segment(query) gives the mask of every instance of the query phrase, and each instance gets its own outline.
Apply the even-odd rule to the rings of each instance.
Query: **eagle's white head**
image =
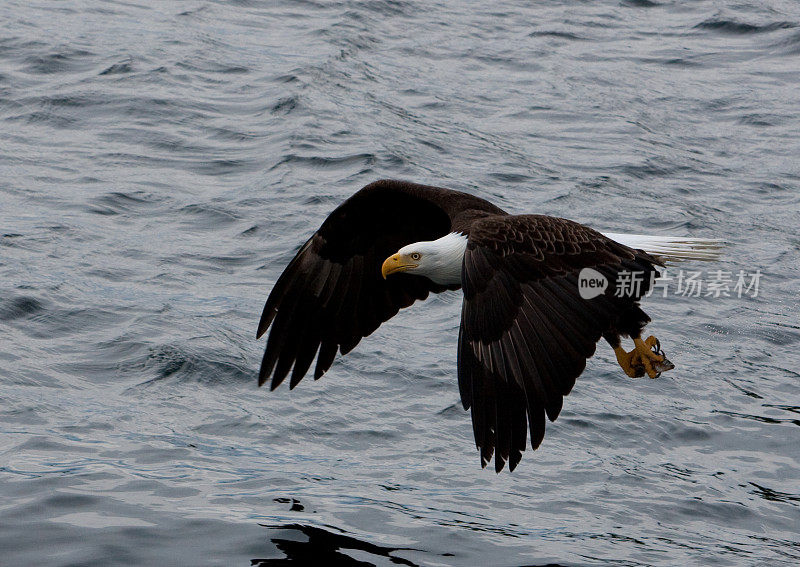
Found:
[[[382,274],[384,278],[394,273],[401,272],[406,272],[427,277],[435,283],[443,285],[460,285],[462,264],[467,244],[467,237],[459,233],[452,233],[433,241],[425,241],[413,243],[403,247],[394,254],[385,260],[382,266]]]

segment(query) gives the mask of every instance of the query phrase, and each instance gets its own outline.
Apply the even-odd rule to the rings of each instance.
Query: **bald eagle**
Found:
[[[654,337],[640,338],[649,318],[639,307],[639,299],[646,294],[665,259],[713,259],[718,241],[712,240],[602,233],[567,219],[539,215],[511,215],[485,200],[463,192],[399,181],[382,180],[367,185],[337,207],[307,241],[279,277],[267,299],[257,331],[258,339],[271,327],[259,374],[259,387],[270,378],[273,390],[291,373],[289,387],[297,386],[315,359],[314,380],[319,379],[331,366],[337,353],[346,354],[397,312],[432,293],[462,289],[463,299],[458,345],[458,383],[464,410],[470,410],[475,440],[484,468],[494,455],[496,472],[507,462],[511,471],[517,466],[525,449],[529,429],[531,448],[539,448],[545,433],[545,417],[554,422],[561,410],[563,398],[570,392],[601,336],[610,344],[623,371],[630,377],[655,376],[672,368]],[[640,283],[621,294],[618,283],[623,276]],[[621,347],[621,336],[633,338],[634,348],[629,352]],[[594,295],[582,292],[581,285],[595,282]],[[580,280],[588,272],[592,280]]]

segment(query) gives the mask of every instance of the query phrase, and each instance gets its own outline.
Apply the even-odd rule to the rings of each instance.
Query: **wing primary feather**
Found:
[[[523,391],[520,395],[512,395],[508,401],[510,405],[512,447],[510,453],[508,462],[509,470],[512,473],[520,461],[523,453],[526,449],[527,435],[527,424],[526,403]]]
[[[313,236],[307,240],[287,267],[278,279],[267,299],[260,320],[255,339],[259,339],[266,331],[274,319],[279,305],[285,296],[287,289],[290,289],[300,273],[300,266],[303,260],[303,256],[310,247],[315,236]]]
[[[505,358],[505,354],[502,347],[501,340],[493,341],[486,347],[491,353],[492,365],[488,368],[505,381],[512,379],[508,364]]]
[[[285,303],[278,312],[273,323],[269,335],[259,375],[259,385],[263,384],[271,374],[282,352],[282,349],[287,340],[292,322],[292,316],[299,297],[299,293],[292,293],[287,296],[284,301]]]
[[[480,450],[483,444],[485,435],[484,431],[486,426],[484,417],[485,413],[485,403],[472,403],[471,412],[476,448]],[[472,350],[470,348],[469,355],[469,360],[466,367],[471,370],[472,376],[472,400],[481,400],[485,370],[475,358]]]
[[[528,405],[528,415],[530,434],[531,438],[530,441],[532,449],[535,450],[540,446],[545,434],[545,412],[543,407],[539,405]]]
[[[319,303],[321,311],[321,315],[324,315],[331,310],[330,303],[335,291],[340,288],[340,281],[344,280],[341,278],[343,265],[339,263],[327,262],[330,266],[330,270],[327,277],[326,284],[321,294],[320,293]]]
[[[294,325],[288,332],[288,344],[281,352],[274,370],[270,386],[270,390],[276,389],[284,380],[290,371],[297,357],[298,352],[302,346],[301,326],[305,319],[296,314],[297,318],[293,321]]]
[[[495,434],[496,438],[495,461],[495,472],[499,473],[503,468],[510,455],[512,440],[512,429],[510,417],[510,408],[508,404],[511,398],[510,385],[508,381],[504,382],[496,381],[495,414]]]
[[[267,381],[269,374],[270,368],[268,362],[268,358],[269,352],[266,348],[265,350],[259,372],[258,385],[260,388]]]
[[[538,380],[534,380],[530,382],[536,389],[537,397],[542,404],[546,404],[551,396],[557,395],[557,390],[553,385],[555,381],[553,377],[558,373],[550,357],[537,329],[545,327],[534,312],[520,311],[519,322],[525,338],[525,344],[530,349],[536,364]],[[535,321],[531,321],[529,317],[535,317]]]
[[[563,342],[573,356],[577,358],[590,356],[593,351],[587,351],[587,340],[586,336],[589,332],[584,328],[578,328],[573,324],[573,320],[562,310],[557,308],[550,301],[541,301],[534,304],[525,297],[526,308],[540,311],[541,316],[546,317],[552,321],[556,330],[561,337]],[[569,315],[573,316],[574,307],[582,308],[582,303],[578,306],[574,305],[573,309],[569,311]],[[592,343],[596,342],[596,338]],[[579,340],[580,344],[576,344]]]
[[[526,386],[530,381],[534,384],[538,381],[543,381],[536,366],[517,320],[515,324],[509,332],[509,339],[516,355],[521,356],[527,361],[524,367],[530,374],[526,381],[523,377],[521,390],[527,400],[533,393],[527,392],[530,388]],[[551,421],[555,420],[563,404],[563,397],[557,393],[552,393],[548,392],[546,397],[539,397],[539,400],[544,404],[547,414]],[[523,366],[517,361],[520,375],[524,375]]]
[[[532,302],[527,303],[526,307],[535,314],[538,320],[548,322],[544,325],[548,333],[556,340],[558,347],[549,351],[550,357],[558,367],[563,369],[561,375],[566,377],[566,382],[556,382],[554,386],[560,395],[567,395],[571,390],[576,378],[583,370],[587,356],[586,351],[589,350],[589,357],[593,352],[596,339],[580,351],[576,350],[574,343],[579,341],[585,345],[586,338],[580,334],[570,337],[563,333],[563,329],[569,328],[567,322],[563,326],[556,323],[560,320],[550,307],[545,296],[542,301]],[[551,422],[556,418],[552,417]]]
[[[578,373],[574,373],[576,363],[582,365],[584,360],[580,357],[576,359],[567,357],[561,349],[567,347],[564,343],[557,340],[556,329],[546,318],[539,316],[541,335],[548,336],[548,344],[544,346],[547,356],[555,370],[546,377],[545,387],[548,392],[547,400],[541,400],[546,412],[551,421],[555,420],[563,405],[563,391],[570,390]]]
[[[325,372],[329,369],[335,359],[338,346],[334,340],[325,338],[322,343],[317,358],[317,362],[315,367],[314,378],[316,380],[323,376]]]
[[[468,410],[472,404],[472,373],[471,369],[467,364],[467,350],[471,348],[464,339],[463,322],[459,328],[457,347],[457,373],[460,397],[462,404],[464,410]],[[462,319],[464,309],[462,304]]]
[[[344,355],[351,351],[360,341],[358,330],[358,318],[360,314],[359,301],[363,283],[363,258],[355,255],[351,260],[351,276],[349,280],[350,284],[339,310],[336,323],[337,334],[341,337],[339,341],[341,354]]]
[[[308,370],[320,346],[319,330],[313,329],[309,335],[302,338],[303,342],[298,351],[293,368],[289,386],[291,390],[299,383]]]

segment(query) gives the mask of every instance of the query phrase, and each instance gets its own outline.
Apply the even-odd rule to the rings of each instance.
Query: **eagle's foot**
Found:
[[[635,378],[644,376],[645,372],[645,368],[637,359],[635,364],[634,362],[634,357],[637,353],[636,348],[629,352],[627,352],[620,346],[614,348],[615,355],[620,366],[628,377]]]
[[[643,341],[641,338],[634,338],[635,347],[632,358],[632,364],[643,366],[645,371],[650,378],[658,378],[662,372],[673,369],[674,365],[666,357],[660,347],[660,343],[657,338],[652,335]]]
[[[660,343],[653,335],[644,340],[638,337],[634,339],[635,348],[628,353],[620,346],[614,348],[618,363],[629,377],[641,377],[646,374],[653,379],[659,377],[662,372],[673,369],[674,365],[666,357],[660,347]]]

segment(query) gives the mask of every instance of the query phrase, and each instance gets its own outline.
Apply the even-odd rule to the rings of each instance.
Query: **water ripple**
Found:
[[[797,97],[800,22],[791,2],[684,3],[655,0],[495,4],[401,1],[238,0],[223,2],[8,2],[0,3],[0,333],[0,482],[2,562],[11,565],[278,565],[322,560],[343,565],[795,565],[799,563],[800,327],[797,322],[800,255],[800,112]],[[401,178],[451,187],[490,199],[511,212],[561,215],[607,231],[724,237],[730,248],[717,265],[675,265],[674,270],[762,271],[759,297],[649,297],[642,304],[677,369],[655,381],[630,381],[617,372],[613,352],[600,344],[538,451],[528,451],[513,475],[481,469],[454,376],[461,295],[449,292],[404,311],[334,363],[324,379],[267,392],[254,385],[263,345],[252,338],[264,300],[284,266],[330,211],[361,186],[378,178]]]

